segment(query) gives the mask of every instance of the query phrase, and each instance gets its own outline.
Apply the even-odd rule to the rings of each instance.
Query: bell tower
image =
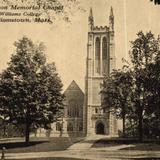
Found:
[[[108,76],[113,69],[115,69],[115,53],[114,30],[114,19],[113,8],[111,7],[109,19],[109,27],[107,26],[96,26],[95,27],[94,22],[93,12],[91,8],[88,20],[88,35],[87,52],[86,65],[85,88],[85,94],[84,117],[85,115],[84,122],[84,131],[85,131],[87,135],[101,134],[110,135],[116,135],[117,133],[117,127],[115,115],[110,112],[106,113],[102,110],[101,105],[100,84],[103,82],[104,76]]]

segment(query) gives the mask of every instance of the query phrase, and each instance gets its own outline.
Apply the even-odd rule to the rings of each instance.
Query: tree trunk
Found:
[[[139,120],[138,127],[139,139],[140,143],[143,139],[143,122],[142,109],[141,110],[139,114]],[[141,105],[140,107],[142,107]]]
[[[126,127],[125,126],[125,113],[123,116],[123,137],[127,136],[125,134]]]
[[[28,143],[29,142],[30,134],[30,124],[28,123],[26,123],[25,136],[25,142]]]
[[[144,92],[142,93],[141,89],[139,89],[143,87],[138,83],[137,86],[137,94],[138,96],[137,107],[136,107],[138,111],[138,134],[139,138],[138,136],[140,143],[142,141],[143,137],[143,128],[142,127],[143,117],[142,112],[143,114],[143,104],[141,102],[141,94],[143,94],[143,98],[144,98]]]
[[[139,102],[139,122],[138,126],[139,136],[139,140],[140,142],[143,141],[143,113],[145,102],[145,89],[143,86],[143,100],[141,105]]]
[[[6,135],[6,125],[4,123],[3,132],[3,137],[6,137],[7,133]]]
[[[125,134],[126,131],[124,130],[126,130],[125,121],[126,116],[125,105],[123,104],[122,118],[123,123],[122,121],[123,125],[123,137],[127,136]]]

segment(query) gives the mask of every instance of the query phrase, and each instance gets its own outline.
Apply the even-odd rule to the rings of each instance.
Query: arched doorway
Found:
[[[99,122],[96,126],[96,134],[105,134],[104,128],[105,130],[104,125],[104,124],[100,122],[100,124]]]

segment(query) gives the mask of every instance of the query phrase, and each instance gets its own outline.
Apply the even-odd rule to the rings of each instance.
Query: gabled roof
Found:
[[[83,95],[84,93],[83,92],[75,81],[73,80],[66,90],[64,91],[64,95],[66,91],[71,90],[79,90]]]

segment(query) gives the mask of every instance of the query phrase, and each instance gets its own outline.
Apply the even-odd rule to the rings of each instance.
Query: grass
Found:
[[[88,160],[86,159],[81,159],[77,158],[79,159],[75,158],[71,158],[59,157],[54,157],[52,158],[39,158],[25,159],[20,159],[23,160]]]
[[[153,143],[146,143],[148,144],[144,143],[137,143],[139,144],[135,144],[135,145],[131,147],[126,147],[119,150],[128,150],[126,151],[132,150],[147,151],[160,151],[160,145]]]
[[[52,137],[54,138],[31,138],[31,141],[27,144],[21,140],[19,140],[15,141],[15,140],[7,142],[0,141],[0,148],[1,150],[3,146],[4,148],[5,146],[7,154],[8,153],[19,153],[35,152],[39,152],[56,151],[61,151],[66,149],[73,144],[80,141],[80,138],[76,138],[62,137],[61,138],[57,137]]]
[[[109,147],[117,146],[126,144],[126,147],[119,149],[122,150],[131,150],[148,151],[160,151],[160,141],[155,141],[147,140],[140,143],[137,139],[133,139],[121,138],[115,138],[111,139],[101,139],[95,142],[92,146],[92,148]]]
[[[56,157],[52,158],[40,158],[36,159],[38,158],[34,159],[36,158],[30,159],[20,159],[23,160],[86,160],[88,159],[83,159],[71,158],[59,157]],[[160,160],[160,158],[133,158],[135,159],[132,158],[128,160]],[[127,159],[128,159],[128,158],[127,157]]]
[[[132,158],[129,160],[160,160],[160,158]]]

